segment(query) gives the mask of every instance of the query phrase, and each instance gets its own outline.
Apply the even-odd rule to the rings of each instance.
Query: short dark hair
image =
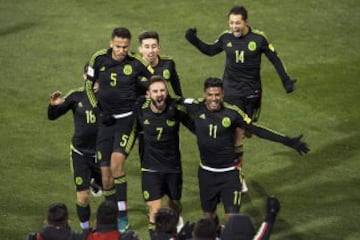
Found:
[[[173,209],[166,207],[161,207],[155,215],[155,229],[157,232],[161,232],[171,234],[175,234],[177,231],[177,225],[179,217],[179,216]]]
[[[193,231],[194,237],[199,238],[213,239],[215,240],[217,236],[217,227],[214,221],[214,219],[208,217],[204,217],[204,218],[199,219],[195,224]]]
[[[158,43],[160,43],[159,34],[155,31],[144,31],[140,33],[138,37],[139,43],[141,44],[144,39],[148,39],[150,38],[152,39],[156,39]]]
[[[228,18],[231,14],[237,15],[241,15],[243,19],[243,20],[247,20],[248,16],[248,14],[247,10],[244,6],[238,5],[233,7],[232,7],[229,12],[228,14]]]
[[[47,214],[47,220],[48,224],[54,225],[56,226],[60,226],[67,222],[68,218],[68,211],[67,206],[63,203],[54,203],[49,206]]]
[[[130,30],[124,27],[118,27],[114,29],[113,30],[111,37],[112,39],[116,37],[124,38],[126,39],[130,39],[131,41],[131,34]]]
[[[96,221],[97,225],[102,225],[117,224],[117,217],[118,211],[117,206],[115,202],[106,200],[107,201],[103,201],[98,207],[96,217]]]
[[[151,76],[149,80],[149,84],[148,87],[154,83],[159,82],[163,82],[166,86],[165,78],[164,80],[163,76],[159,75],[154,75],[152,76]]]
[[[221,79],[216,77],[210,77],[206,79],[204,83],[204,91],[209,88],[212,87],[221,87],[219,88],[223,89],[223,83]]]

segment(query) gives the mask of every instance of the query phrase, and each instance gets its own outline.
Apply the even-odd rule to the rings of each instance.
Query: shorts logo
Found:
[[[123,69],[123,73],[126,75],[128,75],[132,74],[132,70],[133,72],[132,67],[132,66],[128,64],[126,65],[125,65]]]
[[[97,151],[96,156],[97,161],[101,161],[102,159],[102,155],[100,151]]]
[[[163,72],[163,75],[164,79],[169,79],[171,75],[169,70],[167,69],[166,68]]]
[[[144,191],[143,194],[144,199],[147,200],[149,199],[150,195],[148,191]]]
[[[252,41],[250,41],[248,45],[248,49],[251,51],[255,51],[256,49],[256,42]]]
[[[83,179],[80,177],[76,177],[75,180],[75,184],[78,185],[82,185],[83,183]]]
[[[222,126],[225,128],[227,128],[231,125],[231,121],[229,117],[224,117],[222,120]]]
[[[173,127],[175,125],[175,121],[169,120],[167,120],[166,123],[169,127]]]

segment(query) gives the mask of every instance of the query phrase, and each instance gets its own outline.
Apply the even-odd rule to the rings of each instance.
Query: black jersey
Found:
[[[224,169],[235,166],[237,165],[239,160],[234,148],[235,129],[238,127],[250,132],[261,138],[267,139],[275,142],[279,142],[285,144],[289,142],[290,138],[274,132],[252,122],[252,121],[241,109],[236,106],[225,103],[222,106],[218,111],[209,111],[201,98],[197,101],[190,99],[184,99],[183,103],[187,110],[188,114],[192,117],[194,121],[198,147],[200,152],[201,164],[203,166],[216,169]]]
[[[183,96],[179,78],[178,73],[177,74],[175,63],[172,58],[171,58],[167,56],[162,56],[161,54],[158,59],[158,65],[154,67],[153,66],[154,72],[154,74],[163,76],[163,77],[166,81],[168,89],[169,92],[171,96],[175,96],[175,95],[179,96]]]
[[[192,121],[186,113],[184,108],[180,105],[177,105],[175,101],[169,98],[167,100],[167,108],[161,113],[154,113],[150,108],[151,100],[143,96],[138,99],[135,109],[135,114],[138,127],[143,130],[144,146],[144,152],[141,164],[142,170],[172,173],[177,173],[181,172],[181,157],[179,147],[179,126],[181,122],[191,130],[193,131],[193,125],[191,125]]]
[[[91,103],[94,107],[97,103],[97,99],[103,113],[108,114],[119,114],[131,111],[137,96],[138,88],[142,88],[144,93],[148,83],[146,80],[150,78],[152,69],[146,66],[139,56],[129,53],[123,61],[117,61],[112,58],[112,49],[105,49],[100,51],[99,51],[93,55],[89,63],[89,69],[87,75],[88,80],[86,85],[86,89]],[[92,85],[94,81],[99,81],[99,92],[96,100],[92,90]]]
[[[238,108],[234,106],[225,103],[219,111],[213,112],[208,110],[202,98],[197,101],[190,99],[185,99],[183,102],[189,114],[194,120],[198,147],[200,152],[201,164],[205,166],[218,169],[231,167],[237,165],[239,160],[235,151],[234,143],[235,131],[236,127],[242,127],[246,122],[250,123],[251,119]]]
[[[206,44],[200,40],[196,43],[196,47],[205,54],[212,56],[224,51],[226,52],[226,57],[225,67],[223,75],[224,85],[224,92],[225,96],[231,96],[245,97],[261,93],[262,90],[260,74],[261,56],[263,52],[274,66],[282,81],[284,83],[290,79],[282,62],[272,44],[269,43],[264,33],[261,31],[249,28],[249,32],[244,36],[236,37],[229,31],[223,32],[213,44]]]
[[[49,104],[48,109],[48,120],[54,120],[58,118],[63,115],[71,109],[73,113],[74,129],[74,133],[72,139],[72,144],[76,149],[82,153],[94,155],[95,151],[97,131],[97,117],[88,99],[84,88],[80,88],[75,90],[70,91],[65,97],[65,101],[59,105],[53,106]]]

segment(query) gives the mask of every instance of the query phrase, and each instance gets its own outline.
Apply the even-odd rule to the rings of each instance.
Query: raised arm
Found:
[[[221,44],[219,41],[217,41],[213,44],[208,44],[204,42],[197,37],[197,32],[196,28],[190,28],[186,31],[185,38],[200,51],[204,54],[209,56],[213,56],[223,51]]]

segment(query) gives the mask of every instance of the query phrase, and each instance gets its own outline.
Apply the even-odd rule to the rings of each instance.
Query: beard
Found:
[[[164,110],[165,106],[166,106],[165,101],[165,97],[161,96],[160,96],[155,99],[151,99],[153,105],[156,109],[160,111]]]

